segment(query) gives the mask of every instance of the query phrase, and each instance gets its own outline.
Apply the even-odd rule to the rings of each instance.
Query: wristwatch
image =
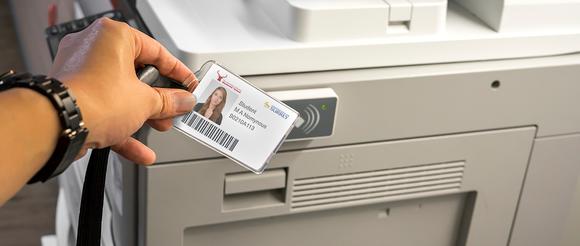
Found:
[[[41,75],[34,76],[28,73],[15,74],[13,70],[0,75],[0,91],[18,87],[31,89],[47,97],[58,113],[60,123],[63,130],[59,136],[56,148],[46,164],[34,175],[28,183],[43,182],[65,171],[74,160],[80,151],[88,134],[88,130],[84,125],[81,113],[74,97],[67,87],[58,80]]]

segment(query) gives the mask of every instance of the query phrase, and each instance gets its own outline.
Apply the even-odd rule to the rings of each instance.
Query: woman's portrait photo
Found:
[[[227,95],[226,89],[221,86],[215,88],[205,101],[204,103],[199,103],[195,106],[194,110],[206,118],[210,120],[219,125],[221,124],[223,116],[222,115],[222,111],[226,103]]]

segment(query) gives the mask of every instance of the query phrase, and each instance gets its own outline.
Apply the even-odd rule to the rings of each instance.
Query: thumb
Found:
[[[151,113],[150,119],[161,119],[170,118],[192,111],[196,103],[196,99],[194,95],[187,91],[179,89],[161,88],[153,88],[158,94],[157,106],[152,114]]]

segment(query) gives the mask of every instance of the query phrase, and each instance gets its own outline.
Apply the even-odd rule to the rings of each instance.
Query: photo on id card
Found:
[[[192,94],[198,100],[193,111],[182,116],[174,118],[174,128],[229,158],[246,168],[256,173],[260,173],[265,169],[266,165],[293,127],[298,115],[295,110],[275,99],[253,85],[214,62],[206,62],[196,74],[200,82]]]

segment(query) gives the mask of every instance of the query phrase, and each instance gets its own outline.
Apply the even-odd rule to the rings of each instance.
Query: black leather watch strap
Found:
[[[33,76],[27,73],[14,75],[16,74],[8,72],[0,76],[0,91],[17,87],[31,89],[47,97],[50,101],[58,113],[60,123],[63,130],[60,135],[55,149],[52,155],[48,161],[33,177],[28,183],[33,183],[39,181],[44,181],[61,173],[72,163],[77,155],[80,151],[88,134],[88,130],[84,126],[80,110],[76,104],[76,100],[67,87],[58,80],[44,76]]]

